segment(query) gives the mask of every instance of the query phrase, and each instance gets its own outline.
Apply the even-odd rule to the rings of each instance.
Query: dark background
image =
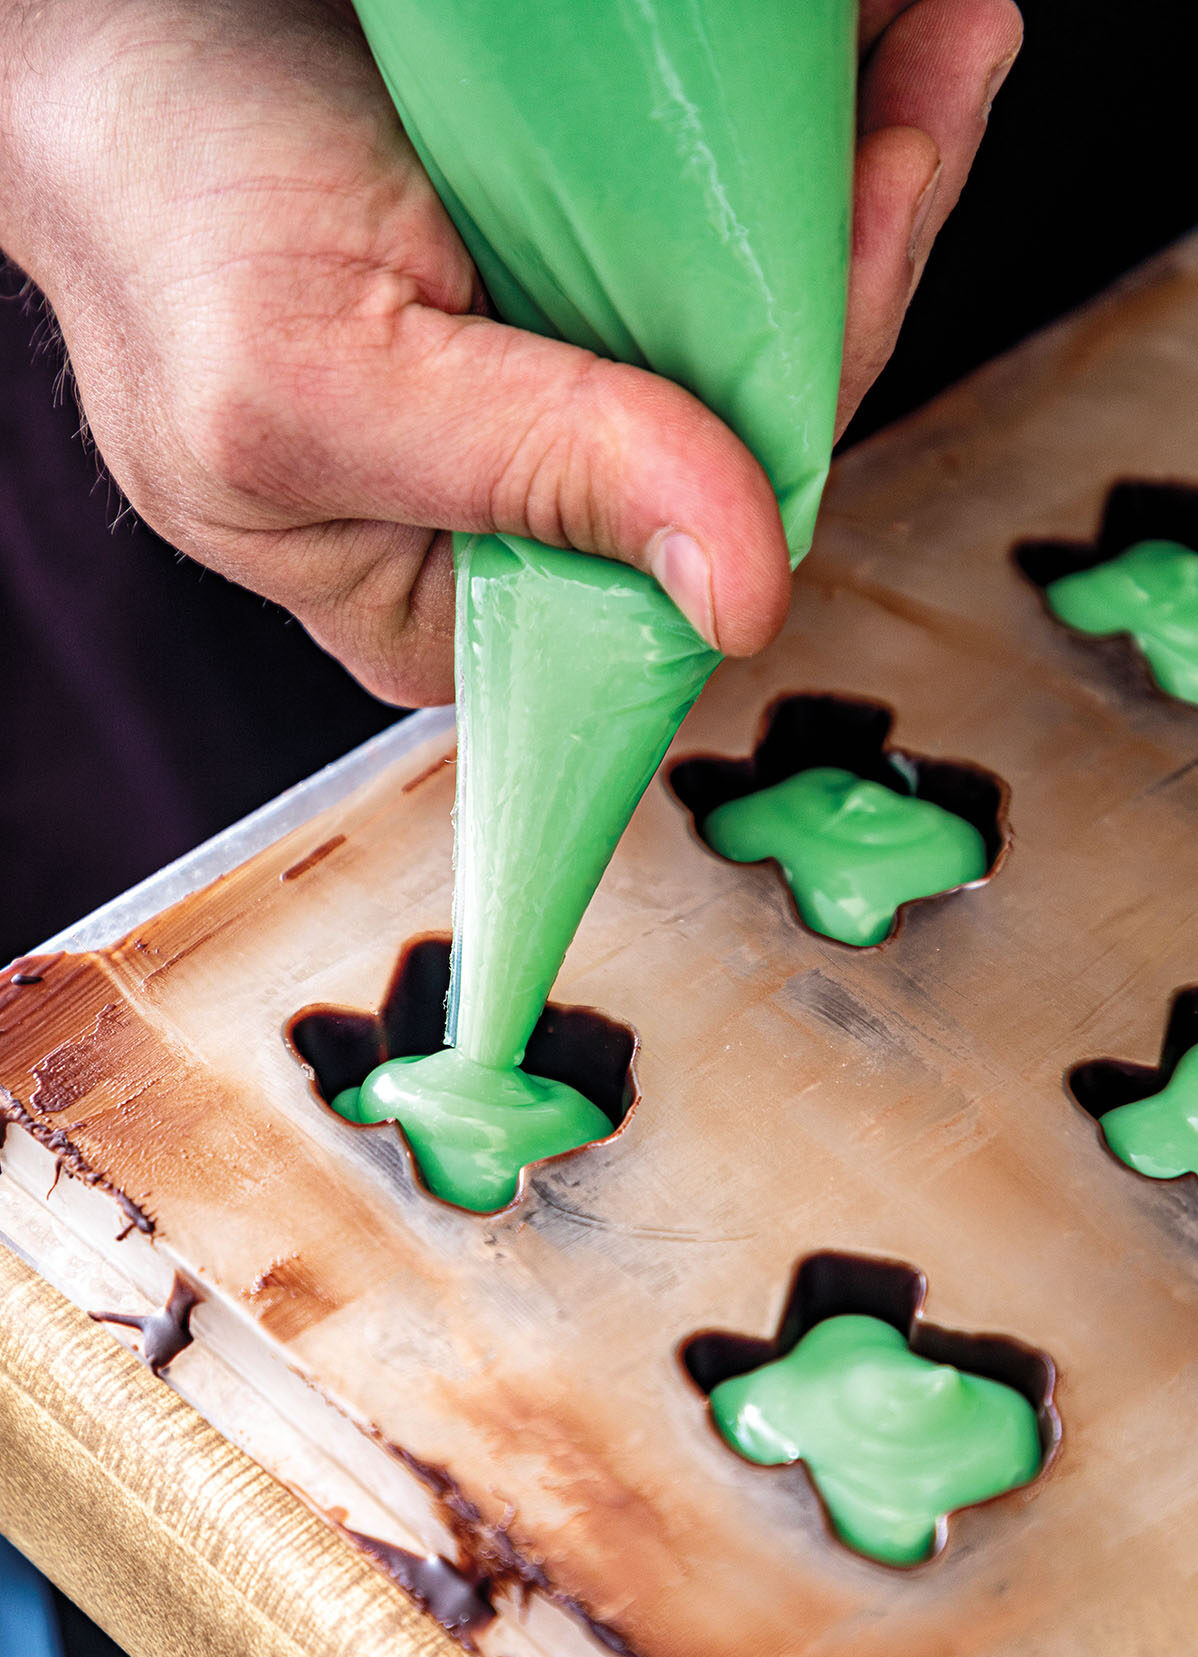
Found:
[[[891,363],[860,410],[844,441],[852,442],[928,399],[936,391],[1099,291],[1120,274],[1198,223],[1198,9],[1190,0],[1020,0],[1025,21],[1025,46],[994,105],[988,133],[960,203],[938,241]]]
[[[109,530],[121,505],[75,436],[78,421],[69,397],[53,406],[58,360],[53,349],[32,350],[36,316],[15,296],[0,305],[0,650],[4,691],[0,743],[0,960],[23,951],[377,730],[395,714],[366,695],[281,612],[182,561],[146,530],[126,521]],[[938,243],[893,361],[863,406],[845,441],[854,442],[1091,295],[1198,221],[1193,0],[1025,0],[1026,46],[994,108],[990,131],[961,205]],[[73,1653],[111,1648],[73,1618],[66,1632]]]

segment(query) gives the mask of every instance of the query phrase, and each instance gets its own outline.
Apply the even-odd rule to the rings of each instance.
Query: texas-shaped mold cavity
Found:
[[[407,1135],[397,1122],[361,1123],[347,1120],[333,1105],[340,1095],[359,1087],[369,1074],[388,1060],[423,1057],[442,1050],[450,969],[451,939],[445,934],[425,934],[411,940],[403,948],[380,1007],[374,1011],[324,1004],[308,1005],[295,1014],[284,1030],[286,1042],[304,1069],[317,1098],[348,1131],[398,1137],[414,1183],[432,1199],[469,1212],[504,1213],[518,1205],[534,1172],[581,1154],[595,1144],[607,1144],[621,1132],[640,1100],[635,1064],[639,1041],[632,1027],[590,1008],[548,1003],[531,1036],[521,1068],[527,1073],[576,1090],[597,1107],[610,1125],[611,1132],[588,1143],[526,1162],[519,1170],[512,1199],[494,1208],[468,1208],[433,1193]]]
[[[833,1536],[857,1553],[890,1567],[922,1564],[946,1545],[952,1515],[966,1507],[1026,1499],[1025,1490],[1042,1475],[1060,1443],[1060,1423],[1053,1399],[1055,1368],[1049,1356],[1009,1336],[951,1331],[923,1319],[927,1282],[916,1268],[890,1260],[828,1252],[808,1256],[798,1265],[776,1333],[767,1338],[723,1331],[703,1331],[682,1344],[678,1355],[691,1381],[708,1399],[711,1428],[733,1452],[776,1470],[770,1476],[794,1477],[797,1463],[815,1491]]]
[[[1171,1182],[1198,1177],[1198,984],[1176,990],[1171,1002],[1158,1065],[1151,1066],[1115,1058],[1093,1059],[1074,1066],[1064,1077],[1069,1096],[1098,1124],[1100,1141],[1109,1154],[1125,1166],[1146,1177]]]
[[[728,861],[773,863],[798,922],[811,932],[857,948],[877,947],[895,937],[909,908],[987,883],[999,870],[1010,844],[1007,784],[994,773],[967,761],[927,757],[890,744],[894,712],[882,704],[842,694],[789,694],[769,705],[751,755],[741,759],[699,754],[678,761],[668,773],[669,788],[689,812],[699,841]],[[758,798],[765,807],[760,822],[738,825],[739,847],[727,832],[728,807]],[[791,831],[794,824],[803,838],[787,848],[778,843],[779,828]]]
[[[1111,679],[1126,681],[1130,669],[1136,684],[1175,704],[1194,706],[1198,701],[1198,488],[1178,483],[1120,482],[1106,497],[1098,533],[1092,541],[1025,540],[1013,549],[1013,562],[1038,591],[1046,614],[1103,662]]]

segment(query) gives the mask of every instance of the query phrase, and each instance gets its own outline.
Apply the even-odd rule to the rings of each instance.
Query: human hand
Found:
[[[855,177],[853,241],[838,436],[891,355],[910,300],[938,234],[959,198],[983,135],[992,102],[1017,56],[1022,38],[1022,22],[1015,0],[861,0],[860,33],[862,64],[858,98],[859,143]]]
[[[749,654],[769,641],[785,616],[790,572],[775,501],[765,476],[744,447],[697,399],[656,376],[490,321],[473,267],[404,135],[354,21],[336,0],[66,0],[38,9],[0,0],[0,242],[46,292],[61,325],[90,429],[113,475],[140,516],[181,550],[291,609],[317,639],[381,697],[413,705],[452,696],[452,578],[449,539],[439,528],[506,531],[623,559],[654,572],[696,625],[730,654]],[[885,360],[928,250],[969,169],[993,91],[1017,49],[1020,23],[1012,0],[865,0],[856,219],[841,417],[845,422]],[[697,565],[664,554],[668,525],[686,530],[699,547]]]

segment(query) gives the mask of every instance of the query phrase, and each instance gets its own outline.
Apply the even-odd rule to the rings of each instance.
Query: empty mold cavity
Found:
[[[1055,1368],[1049,1356],[1011,1337],[949,1330],[924,1320],[922,1313],[927,1287],[925,1277],[912,1266],[890,1260],[828,1252],[806,1257],[797,1268],[776,1334],[768,1339],[721,1331],[697,1333],[682,1345],[678,1355],[691,1381],[708,1400],[717,1388],[788,1356],[809,1333],[837,1318],[869,1318],[896,1330],[914,1356],[1011,1389],[1029,1404],[1035,1423],[1028,1477],[996,1494],[963,1502],[936,1516],[929,1547],[905,1559],[853,1545],[836,1520],[835,1503],[800,1456],[768,1471],[774,1476],[795,1476],[796,1461],[818,1498],[831,1534],[841,1543],[883,1564],[920,1564],[940,1553],[946,1542],[952,1513],[965,1507],[1014,1499],[1042,1474],[1058,1448],[1062,1431],[1053,1399]],[[883,1414],[859,1392],[855,1399],[846,1398],[842,1407],[849,1412],[868,1406],[861,1436],[868,1437]],[[720,1442],[738,1453],[718,1427],[709,1401],[709,1422]],[[845,1478],[861,1492],[862,1473]],[[830,1492],[835,1475],[824,1472]]]
[[[1188,986],[1176,991],[1170,1006],[1159,1063],[1155,1067],[1108,1057],[1084,1062],[1067,1072],[1065,1083],[1068,1094],[1099,1126],[1099,1137],[1106,1151],[1123,1165],[1150,1178],[1172,1181],[1198,1175],[1198,986]],[[1138,1112],[1127,1109],[1158,1098],[1161,1102]]]
[[[1130,481],[1113,486],[1105,502],[1098,532],[1093,541],[1028,541],[1015,546],[1012,556],[1019,570],[1038,590],[1048,617],[1103,658],[1112,676],[1121,677],[1133,661],[1138,680],[1158,694],[1192,706],[1198,699],[1198,589],[1192,595],[1178,583],[1163,604],[1138,600],[1123,625],[1096,627],[1088,617],[1085,626],[1072,624],[1054,609],[1047,591],[1054,583],[1112,564],[1135,546],[1155,542],[1173,543],[1198,554],[1198,487]]]
[[[894,711],[871,701],[833,694],[792,694],[769,706],[751,756],[739,760],[711,755],[689,756],[670,768],[668,786],[691,815],[698,838],[718,855],[704,831],[714,811],[808,772],[841,771],[902,798],[927,802],[969,825],[980,838],[979,873],[973,878],[951,881],[939,890],[885,904],[886,914],[869,943],[831,931],[809,919],[777,856],[765,855],[752,861],[773,863],[798,921],[812,932],[860,947],[872,947],[894,938],[909,907],[989,882],[1004,861],[1010,839],[1007,812],[1009,790],[1000,777],[970,762],[930,758],[890,745]],[[869,839],[861,839],[874,881],[880,860],[876,839]],[[861,854],[849,832],[845,838],[845,869]],[[910,855],[907,845],[896,846],[897,881],[908,876],[901,860]],[[861,824],[864,814],[852,810],[843,817]],[[748,856],[724,860],[749,862]]]
[[[450,936],[430,933],[411,940],[402,950],[381,1007],[374,1012],[322,1004],[303,1007],[285,1026],[287,1044],[306,1072],[317,1098],[352,1132],[398,1136],[415,1183],[436,1200],[447,1201],[431,1191],[407,1137],[397,1122],[357,1123],[332,1109],[337,1096],[360,1086],[372,1070],[391,1059],[424,1057],[442,1050],[450,968]],[[639,1041],[633,1028],[589,1008],[548,1003],[530,1038],[521,1068],[524,1073],[572,1088],[596,1106],[612,1129],[601,1139],[528,1162],[519,1172],[515,1193],[502,1207],[503,1211],[518,1203],[532,1174],[618,1135],[640,1099],[634,1064]],[[500,1212],[497,1207],[474,1212]]]

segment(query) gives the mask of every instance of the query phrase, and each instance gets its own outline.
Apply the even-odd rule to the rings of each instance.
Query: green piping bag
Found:
[[[731,425],[760,460],[774,485],[795,562],[808,548],[831,451],[840,370],[854,141],[856,2],[852,0],[367,0],[357,0],[360,19],[408,133],[478,267],[501,319],[661,373],[689,388]],[[455,536],[459,734],[454,963],[447,1040],[487,1068],[516,1066],[574,933],[635,805],[717,659],[651,579],[616,564],[503,536]]]

